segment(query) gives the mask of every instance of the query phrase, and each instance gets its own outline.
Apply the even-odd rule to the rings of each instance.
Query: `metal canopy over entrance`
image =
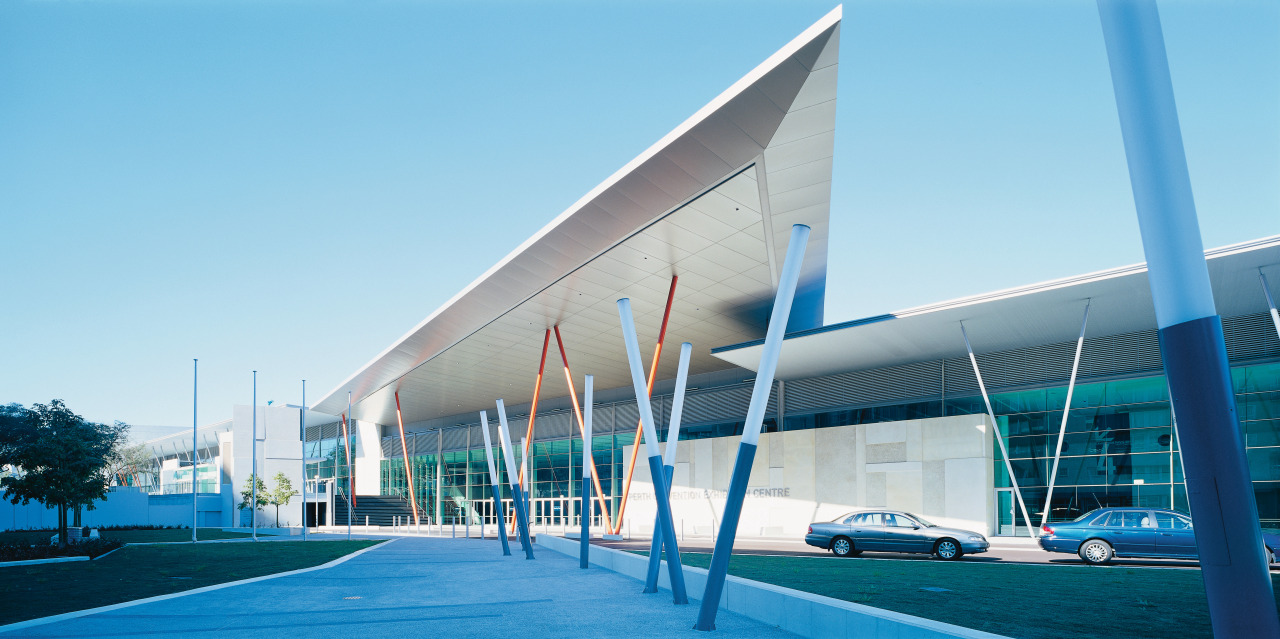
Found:
[[[406,424],[492,407],[495,396],[526,402],[531,390],[530,367],[537,362],[546,329],[558,325],[575,370],[595,375],[597,389],[621,388],[629,383],[613,301],[623,296],[633,299],[640,340],[654,343],[672,275],[681,277],[668,328],[670,341],[695,343],[691,375],[733,367],[709,355],[711,346],[762,337],[790,227],[799,222],[814,231],[797,295],[796,329],[822,325],[833,147],[840,9],[835,9],[672,132],[596,188],[315,405],[316,411],[341,413],[345,391],[354,393],[354,418],[389,425],[395,418],[395,394],[398,390]],[[547,376],[544,396],[568,395],[557,376]],[[675,376],[674,359],[661,363],[658,379]]]

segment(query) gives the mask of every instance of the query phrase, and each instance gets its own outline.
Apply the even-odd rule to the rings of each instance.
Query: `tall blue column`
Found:
[[[1192,193],[1157,7],[1154,0],[1097,0],[1101,20],[1158,325],[1161,352],[1181,446],[1186,485],[1213,630],[1216,637],[1280,637],[1280,629],[1236,407],[1221,323],[1214,305]]]
[[[772,387],[773,381],[810,231],[807,225],[794,225],[782,269],[757,373],[726,501],[720,532],[715,544],[699,615],[694,628],[701,631],[715,630],[714,623],[723,589],[759,436]]]
[[[593,389],[593,375],[585,376],[583,440],[582,477],[580,520],[580,568],[585,569],[589,568],[591,506],[592,428]]]

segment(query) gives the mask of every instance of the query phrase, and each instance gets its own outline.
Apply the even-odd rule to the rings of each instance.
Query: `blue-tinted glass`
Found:
[[[1269,419],[1271,420],[1245,422],[1246,447],[1280,446],[1280,419]]]
[[[1280,446],[1271,448],[1251,448],[1246,450],[1251,476],[1254,481],[1275,481],[1280,480]]]
[[[1237,409],[1243,420],[1248,421],[1275,419],[1280,419],[1280,391],[1269,391],[1244,395],[1237,397]]]

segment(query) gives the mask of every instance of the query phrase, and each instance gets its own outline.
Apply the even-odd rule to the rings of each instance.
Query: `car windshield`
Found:
[[[936,524],[932,523],[921,517],[917,515],[910,513],[905,513],[910,517],[916,520],[922,525],[926,527],[936,527]]]
[[[1084,513],[1072,521],[1074,522],[1079,522],[1091,516],[1096,510],[1097,509]]]

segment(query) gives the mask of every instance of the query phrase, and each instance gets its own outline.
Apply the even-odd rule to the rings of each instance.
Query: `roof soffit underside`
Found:
[[[532,300],[547,283],[561,280],[647,225],[766,154],[776,150],[778,180],[785,185],[804,166],[827,175],[801,179],[802,188],[825,184],[825,200],[800,207],[789,207],[785,188],[779,209],[820,229],[821,249],[806,260],[808,269],[825,274],[825,228],[829,205],[831,145],[834,127],[834,110],[824,122],[815,108],[834,101],[834,65],[838,16],[836,21],[684,133],[672,140],[593,197],[580,203],[441,308],[403,339],[318,403],[316,409],[335,413],[342,412],[347,388],[366,399],[408,372],[465,340],[494,318],[516,311],[513,301]],[[680,267],[691,275],[699,272],[697,258]],[[554,321],[553,309],[543,308],[543,323]],[[769,145],[782,131],[787,137],[776,147]],[[808,112],[799,118],[792,118],[792,107]]]

